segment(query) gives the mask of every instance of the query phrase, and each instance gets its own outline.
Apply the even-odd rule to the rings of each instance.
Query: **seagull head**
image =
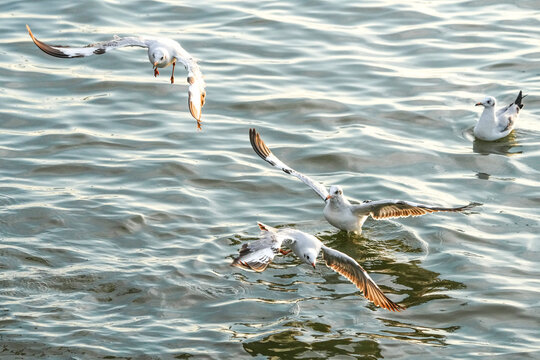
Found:
[[[187,80],[189,84],[188,91],[188,104],[190,112],[195,119],[199,122],[201,117],[202,108],[205,102],[206,91],[201,83],[197,81],[195,77],[191,73]]]
[[[309,265],[311,265],[315,270],[316,266],[317,265],[315,265],[318,254],[319,249],[310,247],[310,248],[305,249],[305,250],[302,255],[302,260]]]
[[[329,190],[329,194],[326,198],[326,200],[330,200],[331,202],[335,201],[339,201],[342,199],[343,195],[343,191],[341,187],[337,185],[332,185]]]
[[[494,97],[490,96],[486,96],[482,101],[475,104],[475,106],[481,106],[479,105],[486,107],[486,108],[493,107],[496,105],[496,101]]]
[[[166,66],[171,62],[171,58],[168,51],[164,48],[156,48],[151,52],[149,52],[149,59],[152,64],[153,64],[154,68],[160,67],[161,68]]]

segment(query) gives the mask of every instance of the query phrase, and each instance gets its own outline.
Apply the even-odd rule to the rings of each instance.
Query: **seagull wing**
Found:
[[[520,111],[523,107],[522,99],[527,95],[523,96],[522,91],[520,91],[515,101],[510,104],[509,105],[498,110],[496,114],[498,122],[498,127],[501,132],[504,132],[512,129],[514,125]]]
[[[204,105],[206,96],[205,83],[199,67],[195,59],[186,51],[180,47],[181,51],[176,51],[175,58],[182,63],[188,72],[187,80],[189,84],[188,91],[188,105],[192,116],[197,120],[199,127],[202,112],[202,108]]]
[[[90,56],[96,54],[103,54],[113,49],[130,46],[144,47],[144,48],[148,47],[146,40],[138,37],[127,37],[123,38],[117,37],[110,41],[103,42],[92,44],[82,47],[74,47],[58,45],[49,45],[35,38],[28,25],[26,25],[29,33],[33,41],[41,50],[50,55],[61,58],[73,58]]]
[[[262,231],[261,238],[258,240],[243,244],[243,245],[239,252],[239,256],[235,259],[231,265],[241,268],[258,272],[264,271],[279,251],[284,239],[277,234],[276,229],[260,223],[258,224]]]
[[[393,302],[385,296],[383,292],[371,278],[367,272],[352,258],[341,252],[330,248],[323,245],[321,249],[322,250],[324,259],[327,266],[336,272],[347,278],[351,282],[360,290],[362,291],[365,297],[376,305],[391,311],[400,311],[405,308]]]
[[[472,208],[479,205],[478,203],[471,203],[465,206],[451,208],[430,206],[401,200],[380,200],[376,201],[367,201],[357,205],[352,205],[352,210],[355,215],[370,215],[377,220],[388,218],[418,216],[436,212],[461,212]]]
[[[260,137],[259,133],[254,129],[250,129],[250,138],[251,144],[255,152],[264,160],[270,164],[286,173],[294,176],[299,179],[311,188],[325,201],[329,193],[324,185],[313,180],[307,176],[291,168],[276,157],[266,145]]]

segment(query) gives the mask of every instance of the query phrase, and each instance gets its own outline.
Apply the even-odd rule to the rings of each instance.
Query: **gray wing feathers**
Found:
[[[321,248],[326,265],[333,270],[345,277],[351,282],[360,290],[362,291],[365,297],[376,305],[391,311],[399,311],[405,309],[401,306],[396,304],[386,297],[382,291],[371,278],[365,270],[353,259],[347,255],[336,250],[327,247],[323,245]]]
[[[264,228],[265,225],[260,224],[261,230],[263,230],[262,237],[258,240],[243,244],[243,245],[239,252],[239,256],[235,259],[231,265],[234,266],[245,269],[260,272],[264,271],[273,259],[275,255],[279,252],[283,239],[277,236],[272,227]]]
[[[328,191],[324,185],[313,180],[307,176],[298,172],[291,168],[276,157],[262,140],[258,132],[254,129],[249,130],[251,144],[255,152],[264,160],[270,164],[286,173],[294,176],[299,179],[311,188],[325,201],[328,195]]]
[[[521,89],[515,101],[510,104],[509,105],[498,110],[496,113],[499,128],[501,132],[504,132],[512,129],[520,111],[524,106],[522,102],[523,98],[528,95],[523,95]]]
[[[451,208],[430,206],[406,201],[396,200],[380,200],[378,201],[368,201],[358,205],[353,205],[352,208],[353,213],[360,215],[370,215],[376,220],[388,218],[419,216],[436,212],[460,212],[471,209],[471,208],[480,204],[475,203],[471,203],[465,206]]]
[[[41,50],[50,55],[61,58],[71,58],[84,57],[94,55],[104,54],[110,50],[127,46],[148,47],[147,41],[138,37],[126,37],[124,38],[116,37],[112,40],[88,45],[83,47],[75,47],[59,45],[49,45],[37,39],[33,34],[27,24],[27,29],[33,41]]]

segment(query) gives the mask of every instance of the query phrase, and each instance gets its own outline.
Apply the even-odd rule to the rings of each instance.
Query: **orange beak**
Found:
[[[474,105],[477,106],[484,105],[480,102],[479,102]]]
[[[313,268],[316,269],[315,263],[312,263]]]
[[[156,60],[153,65],[155,66],[153,67],[157,67],[158,62]]]
[[[325,198],[325,202],[326,201],[332,198],[332,197],[333,196],[329,195]]]

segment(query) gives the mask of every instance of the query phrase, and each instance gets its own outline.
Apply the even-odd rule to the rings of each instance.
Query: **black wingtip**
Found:
[[[35,37],[32,32],[29,26],[27,24],[26,27],[31,38],[37,47],[43,51],[44,52],[52,56],[60,58],[70,58],[83,57],[83,55],[74,55],[72,56],[68,55],[57,49],[55,47],[63,47],[68,48],[68,46],[56,45],[54,47],[43,42],[42,42],[36,38]]]
[[[249,130],[250,140],[253,149],[263,160],[267,161],[266,159],[271,153],[270,149],[265,144],[260,137],[259,133],[254,129],[256,128],[252,128]]]
[[[522,99],[528,95],[523,95],[521,89],[514,103],[521,109],[523,108]]]
[[[475,202],[470,202],[469,204],[464,206],[460,208],[460,211],[465,212],[466,212],[472,209],[483,205],[483,203]]]

